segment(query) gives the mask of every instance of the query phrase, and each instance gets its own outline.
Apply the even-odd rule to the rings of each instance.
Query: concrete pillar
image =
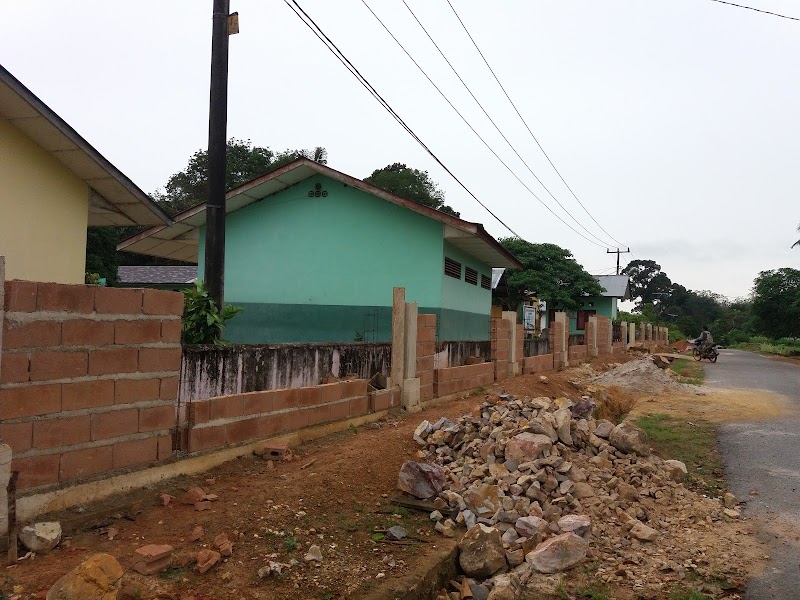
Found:
[[[591,316],[587,321],[585,333],[586,343],[588,350],[588,354],[590,357],[594,357],[598,356],[599,352],[597,344],[597,335],[598,321],[596,316]]]
[[[522,359],[517,354],[517,313],[513,311],[503,311],[501,314],[501,318],[509,322],[510,329],[509,342],[510,347],[509,352],[509,364],[508,368],[509,372],[509,376],[515,376],[520,373],[518,361]]]
[[[613,340],[613,321],[607,318],[606,325],[608,329],[607,341],[607,345],[606,352],[612,355],[614,346],[613,345],[614,341]]]
[[[639,326],[639,335],[637,340],[640,344],[644,345],[646,338],[645,329],[646,327],[644,323],[640,323]]]
[[[553,357],[558,361],[560,365],[567,366],[569,362],[568,353],[569,320],[567,314],[561,311],[555,312],[555,321],[561,324],[558,343],[559,352],[560,356]]]
[[[8,496],[7,489],[11,474],[11,469],[12,449],[6,444],[0,443],[0,536],[7,536],[9,525],[8,520]]]
[[[653,326],[651,323],[647,323],[646,326],[646,340],[649,344],[653,342]]]
[[[629,323],[629,331],[628,342],[627,347],[629,348],[634,345],[635,345],[636,341],[636,323]]]
[[[399,287],[394,287],[393,292],[392,315],[392,335],[391,368],[390,372],[391,380],[388,385],[401,385],[404,379],[405,369],[405,336],[406,332],[405,315],[405,288]],[[413,326],[416,327],[416,321]]]
[[[405,303],[405,328],[404,339],[405,343],[404,356],[404,365],[403,380],[416,377],[417,350],[418,312],[418,307],[417,303]]]
[[[5,307],[4,296],[5,270],[5,257],[0,255],[0,374],[2,371],[2,355],[3,341],[4,319],[5,321],[4,312],[4,305]]]
[[[620,321],[620,341],[624,350],[628,348],[628,325],[626,321]]]

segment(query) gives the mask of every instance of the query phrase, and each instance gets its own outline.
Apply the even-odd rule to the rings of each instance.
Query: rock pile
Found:
[[[679,482],[686,471],[684,464],[651,456],[644,432],[631,423],[616,425],[607,421],[573,417],[571,401],[565,398],[493,396],[456,422],[443,418],[433,424],[423,420],[413,437],[423,448],[417,455],[425,463],[405,463],[400,473],[399,488],[420,498],[435,496],[436,509],[431,516],[441,534],[450,535],[458,525],[468,528],[460,544],[460,564],[466,576],[488,591],[498,588],[496,597],[503,597],[527,584],[536,573],[547,574],[566,570],[601,552],[617,557],[622,565],[629,550],[657,540],[671,520],[657,517],[658,510],[685,510],[692,502],[683,498],[689,493]],[[720,518],[720,502],[707,499],[706,506],[689,510],[683,515],[687,525],[703,519]],[[653,566],[654,572],[671,562],[667,559]],[[614,570],[603,581],[613,581],[619,574]]]

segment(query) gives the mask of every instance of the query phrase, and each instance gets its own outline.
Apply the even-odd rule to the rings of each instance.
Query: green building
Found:
[[[306,159],[300,159],[232,190],[226,196],[225,302],[244,308],[226,327],[226,339],[241,343],[388,341],[391,336],[392,287],[405,287],[407,302],[418,302],[419,311],[438,315],[438,337],[442,340],[485,340],[489,338],[492,267],[521,268],[521,264],[478,224],[467,222],[384,191],[345,174]],[[199,279],[204,271],[205,203],[178,214],[172,227],[155,227],[118,245],[120,250],[197,263]]]
[[[619,300],[630,300],[629,277],[626,275],[594,275],[603,288],[603,294],[596,296],[587,296],[579,310],[575,311],[567,311],[570,325],[570,334],[584,334],[589,317],[596,315],[608,317],[613,320],[617,318]],[[548,321],[552,318],[552,314],[560,308],[549,306]],[[541,327],[547,327],[544,323]]]

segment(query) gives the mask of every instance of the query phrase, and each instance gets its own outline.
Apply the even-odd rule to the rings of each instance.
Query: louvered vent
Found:
[[[469,267],[465,267],[465,281],[470,284],[474,285],[478,285],[478,274],[476,270]]]
[[[481,275],[481,286],[482,288],[487,290],[491,290],[491,277],[485,275]]]
[[[448,257],[445,257],[444,262],[444,271],[445,275],[461,280],[461,263],[452,259]]]

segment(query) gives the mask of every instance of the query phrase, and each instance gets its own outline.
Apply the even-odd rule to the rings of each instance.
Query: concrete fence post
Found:
[[[628,325],[626,321],[620,321],[620,341],[624,350],[628,348],[627,338],[628,340]]]
[[[606,339],[607,343],[605,352],[609,354],[613,354],[613,348],[614,350],[613,341],[613,322],[611,318],[606,319],[607,335]]]
[[[653,326],[651,323],[647,323],[645,331],[646,331],[646,342],[651,343],[652,345],[653,339]]]
[[[636,344],[636,323],[629,323],[629,333],[627,347],[628,348]]]
[[[4,443],[0,443],[0,535],[5,536],[8,532],[8,505],[7,488],[10,478],[11,470],[12,448]],[[2,366],[3,332],[5,320],[5,315],[4,311],[5,301],[4,297],[5,291],[5,257],[0,255],[0,372],[2,372]]]
[[[597,338],[598,320],[596,316],[590,316],[586,325],[585,335],[588,354],[591,357],[595,357],[599,354],[597,342]]]
[[[560,324],[558,330],[557,328],[559,354],[556,358],[561,366],[567,366],[569,362],[568,353],[569,320],[565,312],[560,311],[555,313],[555,321]]]
[[[411,379],[416,377],[417,347],[418,315],[418,307],[417,303],[405,303],[405,340],[404,363],[404,369],[403,380]]]
[[[502,311],[501,318],[509,322],[509,357],[508,374],[513,377],[519,374],[519,366],[518,361],[522,359],[517,354],[517,313],[513,311]]]
[[[405,319],[405,288],[399,287],[394,287],[393,292],[392,315],[392,336],[391,359],[391,368],[390,372],[391,380],[390,385],[402,385],[404,379],[405,369],[405,336],[406,332]]]
[[[645,331],[646,331],[646,327],[645,323],[640,323],[639,326],[639,333],[637,341],[641,344],[644,345],[644,344],[646,340]]]

